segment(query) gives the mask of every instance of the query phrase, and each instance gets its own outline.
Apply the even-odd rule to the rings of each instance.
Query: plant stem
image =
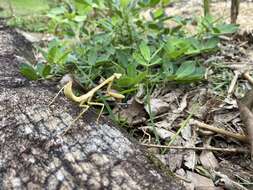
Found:
[[[146,82],[147,90],[147,100],[148,110],[150,118],[152,129],[152,130],[154,133],[156,141],[156,143],[160,144],[159,134],[158,136],[156,129],[154,122],[154,118],[153,114],[151,110],[150,99],[150,94],[151,94],[150,90],[148,86],[148,82]]]
[[[204,0],[204,6],[203,4],[204,8],[204,16],[206,16],[210,15],[210,1],[212,0]]]

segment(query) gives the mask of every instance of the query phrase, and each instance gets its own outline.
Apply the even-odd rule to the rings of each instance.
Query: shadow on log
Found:
[[[181,184],[173,177],[166,175],[153,164],[147,157],[147,153],[122,131],[109,122],[102,119],[99,125],[94,123],[96,116],[93,112],[87,112],[83,119],[79,120],[69,133],[62,137],[58,136],[70,123],[76,116],[80,110],[65,98],[61,96],[49,109],[48,104],[56,92],[55,85],[47,82],[34,82],[28,81],[19,74],[20,54],[28,59],[33,60],[32,51],[32,46],[14,31],[0,24],[0,189],[157,189],[155,190],[164,189],[183,189]]]

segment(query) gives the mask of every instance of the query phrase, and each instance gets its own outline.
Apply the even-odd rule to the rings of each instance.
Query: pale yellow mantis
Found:
[[[115,79],[118,79],[123,75],[119,73],[114,73],[113,75],[105,80],[100,84],[92,89],[88,92],[87,93],[80,96],[76,96],[73,92],[72,87],[73,81],[71,80],[65,85],[63,87],[57,94],[49,105],[51,105],[63,89],[64,91],[64,93],[67,98],[75,102],[79,103],[79,107],[83,108],[83,109],[79,115],[74,119],[69,127],[65,130],[63,134],[64,134],[69,130],[73,123],[74,123],[89,109],[91,105],[95,105],[100,106],[102,107],[98,116],[97,121],[98,121],[102,113],[104,108],[104,104],[103,103],[93,102],[91,101],[94,95],[98,90],[107,85],[108,85],[107,90],[107,95],[113,97],[117,99],[121,99],[125,98],[125,96],[121,94],[113,92],[111,91],[112,84]]]

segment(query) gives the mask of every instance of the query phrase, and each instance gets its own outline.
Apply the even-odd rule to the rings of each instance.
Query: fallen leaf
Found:
[[[169,166],[170,170],[173,172],[180,168],[181,168],[181,167],[183,160],[183,153],[184,155],[183,151],[173,150],[169,150],[169,152],[165,155],[158,155],[158,157],[165,165]]]
[[[189,141],[192,137],[192,128],[191,128],[189,123],[187,124],[186,125],[181,131],[181,134],[183,139]]]
[[[151,98],[150,103],[150,110],[153,116],[154,116],[167,112],[170,107],[168,103],[161,99],[157,98]],[[146,107],[144,107],[148,114],[149,112],[149,105],[148,104],[144,106]]]
[[[119,113],[122,118],[126,119],[126,120],[130,125],[134,123],[135,123],[136,120],[140,120],[146,116],[146,113],[144,109],[142,104],[138,103],[135,99],[130,99],[132,100],[128,101],[128,105],[127,108],[121,110]]]
[[[189,150],[184,156],[184,162],[185,160],[184,165],[189,169],[193,170],[195,169],[196,161],[197,163],[196,155],[195,151],[191,150]]]
[[[166,94],[162,97],[164,100],[165,101],[168,103],[172,103],[178,100],[178,96],[179,97],[184,93],[180,90],[176,89],[175,90]]]
[[[214,185],[213,181],[210,179],[206,177],[200,175],[193,172],[187,171],[187,178],[192,181],[193,186],[194,184],[194,189],[201,190],[205,190],[210,189],[210,190],[215,188]]]
[[[183,97],[181,102],[180,103],[179,107],[177,111],[180,113],[183,111],[184,111],[184,110],[187,106],[187,100],[188,94],[185,94]]]
[[[140,127],[140,129],[147,129],[153,132],[155,131],[153,130],[155,130],[157,134],[160,138],[164,140],[168,140],[176,134],[172,132],[162,128],[159,128],[150,126],[146,126],[144,127]]]
[[[208,151],[202,151],[200,155],[200,161],[204,168],[209,169],[217,169],[219,166],[219,164],[216,158],[212,152]]]

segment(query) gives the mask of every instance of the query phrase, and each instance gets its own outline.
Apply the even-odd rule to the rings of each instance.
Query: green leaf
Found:
[[[36,72],[40,75],[39,76],[44,78],[48,76],[50,74],[51,70],[51,66],[43,63],[38,63],[35,68]]]
[[[21,63],[20,70],[20,71],[22,75],[30,80],[35,80],[39,79],[39,77],[36,72],[36,71],[33,67],[33,66],[27,63],[23,63],[22,65]]]
[[[93,48],[89,51],[88,56],[88,64],[91,65],[95,65],[97,58],[97,52],[95,48]]]
[[[224,34],[230,34],[235,33],[238,29],[239,28],[238,25],[232,24],[218,24],[220,25],[216,25],[214,28],[214,34],[221,34],[219,35]]]
[[[51,72],[51,66],[49,65],[45,65],[45,66],[43,70],[42,75],[43,77],[47,77]]]
[[[141,0],[140,2],[139,0],[139,4],[144,7],[153,7],[156,6],[159,2],[160,4],[160,0]]]
[[[199,40],[195,38],[189,38],[189,40],[191,44],[191,48],[189,48],[185,54],[188,55],[192,55],[202,53],[208,51],[210,51],[216,49],[219,42],[219,39],[215,37],[212,38],[204,40]]]
[[[152,15],[153,19],[158,19],[164,16],[165,14],[165,12],[163,8],[160,8],[152,12]]]
[[[195,62],[191,61],[187,61],[183,63],[182,63],[180,67],[178,69],[176,73],[176,80],[181,80],[189,76],[195,72]]]
[[[58,15],[63,14],[65,11],[66,13],[66,11],[65,7],[61,6],[62,7],[58,7],[51,9],[47,16],[50,17],[54,17]]]
[[[35,69],[40,76],[43,76],[43,69],[44,71],[45,64],[41,63],[38,63],[35,68]]]
[[[147,72],[142,72],[138,74],[134,77],[128,76],[129,75],[124,75],[123,77],[116,81],[117,86],[119,86],[121,88],[125,88],[127,89],[132,87],[142,82],[147,76]]]
[[[55,47],[51,47],[48,52],[47,57],[47,61],[50,63],[55,63],[55,60],[58,49],[58,47],[54,46]]]
[[[184,82],[190,82],[199,80],[203,78],[205,72],[204,68],[200,67],[196,67],[196,62],[192,61],[187,61],[183,63],[182,63],[180,67],[178,69],[175,75],[176,75],[174,79],[174,80]]]
[[[121,7],[125,8],[123,9],[127,8],[130,2],[130,0],[120,0],[120,3]]]
[[[185,54],[191,46],[191,42],[188,40],[184,38],[179,38],[171,37],[166,43],[164,47],[164,49],[168,58],[172,60],[178,59],[179,58],[185,55]]]
[[[146,61],[144,59],[140,54],[135,52],[134,54],[133,52],[133,58],[137,63],[141,65],[146,66],[148,65]]]
[[[169,4],[170,4],[171,0],[162,0],[163,5],[166,6]]]
[[[84,22],[86,20],[87,16],[85,15],[81,16],[75,16],[73,20],[77,22]]]
[[[151,57],[150,53],[150,49],[146,43],[144,42],[142,42],[139,47],[142,55],[145,60],[149,62]]]
[[[151,66],[152,66],[160,64],[162,61],[163,60],[159,57],[155,59],[148,65]]]

